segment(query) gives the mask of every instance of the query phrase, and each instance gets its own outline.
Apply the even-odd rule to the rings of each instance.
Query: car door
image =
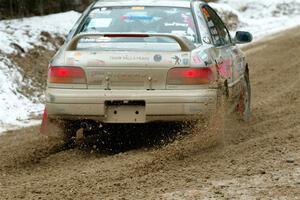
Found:
[[[220,75],[227,80],[229,84],[233,83],[233,65],[234,59],[232,56],[232,44],[230,35],[227,29],[221,19],[213,9],[207,5],[203,5],[201,8],[204,18],[207,24],[207,26],[211,35],[212,42],[214,46],[213,48],[215,53],[215,59],[217,63],[219,72]]]

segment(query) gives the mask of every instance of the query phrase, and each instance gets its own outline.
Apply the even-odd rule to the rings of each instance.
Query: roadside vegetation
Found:
[[[70,10],[75,10],[81,12],[94,0],[75,0],[71,1],[67,0],[0,0],[0,20],[3,19],[12,18],[16,18],[40,15],[44,15],[54,13],[64,12]]]

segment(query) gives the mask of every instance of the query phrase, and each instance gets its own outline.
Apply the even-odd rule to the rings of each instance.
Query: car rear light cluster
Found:
[[[50,66],[48,73],[48,77],[49,83],[62,84],[86,84],[86,77],[85,72],[82,68],[78,67],[60,67]]]
[[[211,69],[209,68],[172,68],[174,69],[170,69],[168,73],[167,82],[168,85],[195,85],[208,84],[212,82],[213,80],[213,73]]]

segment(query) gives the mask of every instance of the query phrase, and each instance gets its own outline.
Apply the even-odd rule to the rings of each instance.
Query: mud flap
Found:
[[[42,122],[39,133],[41,135],[46,135],[47,127],[48,115],[48,111],[47,107],[45,107],[42,119]]]
[[[61,122],[59,120],[51,119],[49,118],[48,111],[47,107],[45,107],[42,119],[42,122],[40,127],[39,134],[45,136],[57,136],[61,135],[63,131],[63,127]]]

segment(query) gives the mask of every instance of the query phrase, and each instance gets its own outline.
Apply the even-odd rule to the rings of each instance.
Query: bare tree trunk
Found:
[[[39,11],[40,15],[44,15],[44,9],[43,0],[39,0]]]
[[[18,16],[23,17],[24,17],[24,1],[22,0],[17,0],[18,12],[17,10]]]
[[[13,6],[13,0],[10,0],[9,3],[10,16],[13,17],[14,13]]]

